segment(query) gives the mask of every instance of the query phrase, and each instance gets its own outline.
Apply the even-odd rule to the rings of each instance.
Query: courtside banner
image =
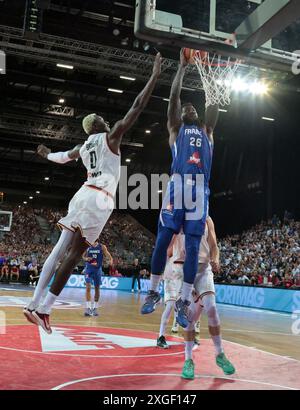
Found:
[[[215,284],[216,290],[217,302],[220,303],[234,305],[271,310],[291,313],[297,310],[300,310],[300,291],[296,290],[295,291],[291,290],[244,286],[236,286]]]
[[[216,284],[216,294],[218,303],[257,308],[291,313],[297,310],[300,310],[300,291],[294,290],[279,289],[258,287],[224,285]],[[132,282],[132,278],[102,276],[101,290],[108,290],[131,291]],[[70,288],[85,288],[85,279],[84,275],[75,274],[70,277],[66,287]],[[150,285],[150,280],[141,279],[141,292],[144,293],[148,292]],[[163,294],[163,282],[160,283],[160,293]],[[137,290],[137,283],[135,283],[135,290]]]
[[[131,291],[132,283],[132,278],[102,276],[101,281],[101,289],[127,291]],[[69,279],[67,283],[66,287],[71,288],[85,288],[85,275],[73,274]],[[147,293],[150,287],[150,280],[141,279],[141,293]],[[163,294],[163,285],[161,282],[160,289],[160,293]],[[135,284],[135,290],[137,290],[137,281]]]

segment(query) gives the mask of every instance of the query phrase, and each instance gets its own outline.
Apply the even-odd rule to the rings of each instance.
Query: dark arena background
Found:
[[[132,391],[265,390],[300,390],[300,146],[299,127],[300,83],[300,2],[291,0],[169,0],[0,0],[0,390],[71,390]],[[218,365],[205,311],[197,330],[193,354],[196,375],[191,380],[181,377],[185,358],[184,330],[170,320],[166,325],[163,346],[159,344],[161,316],[164,310],[164,281],[160,283],[161,300],[152,315],[141,315],[140,311],[150,288],[151,262],[165,187],[151,184],[153,176],[169,175],[172,161],[167,124],[167,117],[171,86],[178,68],[180,51],[182,47],[206,50],[212,55],[221,55],[226,69],[229,55],[239,66],[232,83],[230,104],[219,106],[219,117],[214,132],[214,148],[210,184],[209,213],[214,222],[220,253],[220,268],[214,275],[217,307],[221,323],[222,341],[226,357],[234,364],[235,372],[227,375]],[[86,261],[81,258],[55,303],[51,316],[52,334],[46,333],[42,327],[27,321],[23,313],[41,279],[44,263],[59,239],[60,231],[56,224],[67,213],[70,200],[85,182],[87,171],[81,160],[60,164],[49,161],[37,153],[38,145],[45,145],[53,152],[66,152],[87,140],[81,121],[90,113],[97,113],[113,127],[129,110],[150,77],[156,53],[162,54],[161,72],[149,101],[134,124],[124,135],[121,144],[121,178],[116,197],[115,208],[99,237],[111,256],[104,252],[99,306],[93,304],[95,286],[91,286],[92,301],[86,302]],[[201,119],[205,119],[205,87],[194,64],[188,64],[181,92],[181,103],[193,103]],[[233,34],[236,42],[234,47],[223,42]],[[156,207],[149,199],[156,195]],[[137,203],[133,207],[129,199],[134,197]]]

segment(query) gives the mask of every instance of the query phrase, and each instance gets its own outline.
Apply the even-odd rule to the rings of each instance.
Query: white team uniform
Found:
[[[166,304],[169,300],[176,301],[179,297],[183,282],[183,264],[185,255],[184,246],[184,233],[179,233],[175,238],[173,245],[173,256],[168,259],[165,269],[164,274],[164,300]]]
[[[165,279],[165,301],[170,300],[177,300],[183,281],[183,262],[185,258],[185,237],[183,233],[179,233],[176,237],[173,247],[173,257],[168,262],[164,275],[166,278],[166,270],[168,269],[167,277],[170,279],[167,282]],[[215,293],[214,278],[210,262],[210,251],[208,241],[208,227],[206,223],[204,234],[201,241],[199,252],[199,257],[198,272],[195,278],[194,285],[194,290],[196,291],[197,297],[201,297],[208,293],[212,292]],[[175,293],[174,289],[179,289],[179,290],[176,294],[176,296],[173,296]],[[174,261],[181,261],[181,264],[175,264]],[[171,269],[171,263],[173,266]]]
[[[199,259],[198,272],[195,278],[194,284],[194,288],[197,294],[202,297],[207,293],[214,292],[215,294],[214,277],[210,263],[210,250],[208,242],[208,227],[206,222],[205,231],[201,241],[199,253]]]
[[[107,136],[106,132],[89,136],[81,148],[80,153],[83,163],[87,170],[87,180],[70,201],[67,215],[58,221],[58,224],[61,228],[75,231],[78,227],[81,231],[82,235],[90,246],[94,245],[114,209],[114,198],[120,177],[120,166],[121,160],[120,156],[112,152],[108,145]]]

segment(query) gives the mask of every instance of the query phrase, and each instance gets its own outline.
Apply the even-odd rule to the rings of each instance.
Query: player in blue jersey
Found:
[[[100,290],[102,270],[103,256],[107,257],[109,260],[109,264],[112,265],[113,263],[113,259],[106,246],[100,243],[95,246],[89,247],[82,258],[86,261],[84,270],[86,287],[86,307],[85,316],[98,316],[98,310],[100,295]],[[92,305],[91,296],[91,286],[93,282],[95,290],[94,302]]]
[[[219,111],[217,105],[207,107],[205,115],[205,122],[201,121],[194,106],[190,103],[182,105],[180,97],[185,70],[188,64],[181,51],[180,64],[172,85],[168,110],[168,120],[169,142],[172,152],[173,161],[171,171],[171,177],[160,215],[157,239],[152,258],[151,269],[152,273],[150,290],[141,311],[142,314],[152,313],[160,299],[158,288],[162,273],[166,264],[167,250],[174,234],[178,234],[182,227],[186,239],[185,244],[184,280],[180,298],[176,302],[175,308],[177,321],[184,329],[189,325],[188,316],[189,308],[192,298],[192,288],[197,271],[199,248],[202,236],[204,232],[206,218],[208,213],[209,189],[209,184],[212,161],[213,145],[213,131],[216,125]]]

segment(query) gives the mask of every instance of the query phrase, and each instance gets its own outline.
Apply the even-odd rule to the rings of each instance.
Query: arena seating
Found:
[[[267,222],[263,222],[240,235],[229,236],[219,241],[221,256],[221,272],[215,276],[215,283],[241,284],[246,285],[294,288],[300,286],[300,223],[290,219],[280,221],[277,217]],[[50,231],[54,232],[58,229],[55,224],[66,211],[43,208],[37,209],[28,206],[24,207],[9,207],[5,208],[13,211],[13,224],[11,232],[5,235],[0,244],[0,278],[2,266],[8,265],[10,275],[13,266],[19,267],[20,272],[19,281],[29,282],[29,267],[34,270],[36,265],[39,270],[50,252],[53,246],[43,235],[37,219],[39,215],[47,221]],[[115,211],[111,217],[101,236],[101,240],[107,247],[114,259],[114,267],[113,271],[105,265],[105,273],[115,273],[130,276],[130,269],[134,259],[138,258],[141,265],[147,269],[146,276],[150,268],[150,260],[155,240],[154,235],[149,232],[128,214]],[[83,261],[78,268],[80,272],[83,266]],[[6,280],[4,274],[2,280]]]

